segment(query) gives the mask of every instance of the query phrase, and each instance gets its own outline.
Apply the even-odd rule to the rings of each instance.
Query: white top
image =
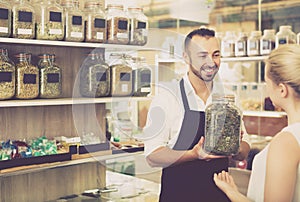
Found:
[[[162,146],[166,146],[172,149],[177,140],[181,127],[184,116],[184,107],[182,101],[179,82],[178,80],[177,82],[167,83],[159,85],[159,91],[157,96],[153,100],[151,104],[147,118],[146,126],[144,127],[143,136],[146,139],[143,139],[145,147],[145,151],[144,152],[146,156],[156,149]],[[183,77],[184,81],[184,86],[188,101],[190,109],[196,111],[205,111],[205,109],[212,101],[211,94],[220,92],[219,93],[224,91],[224,89],[220,82],[216,81],[221,81],[217,74],[215,81],[213,89],[206,103],[198,96],[196,94],[188,78],[187,74]],[[244,131],[243,140],[250,144],[249,137],[244,127],[244,124],[242,124],[242,130]]]
[[[247,195],[247,197],[256,202],[263,202],[264,200],[264,189],[266,173],[266,167],[267,155],[269,146],[268,144],[265,148],[254,157],[251,176],[250,177]],[[300,145],[300,123],[296,123],[291,125],[290,125],[282,129],[282,131],[286,131],[291,133],[297,140]],[[299,202],[300,200],[300,178],[299,180],[300,172],[300,167],[298,164],[298,172],[297,176],[296,187],[293,200],[295,202]]]

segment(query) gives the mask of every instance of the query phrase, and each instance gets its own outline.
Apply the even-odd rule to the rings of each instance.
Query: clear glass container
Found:
[[[35,66],[30,63],[30,54],[25,53],[21,53],[17,55],[18,61],[16,65],[16,88],[15,97],[21,99],[30,99],[38,97],[39,93],[39,71],[38,67]]]
[[[151,93],[151,70],[147,63],[146,64],[146,59],[143,57],[136,57],[132,58],[133,62],[132,66],[131,66],[133,70],[133,96],[146,96]]]
[[[130,29],[129,38],[130,36],[129,44],[136,45],[144,45],[147,43],[148,35],[148,20],[147,16],[143,13],[143,9],[139,7],[128,7],[128,13],[130,24]]]
[[[247,56],[247,41],[248,37],[246,32],[240,32],[239,35],[238,39],[235,42],[235,56]]]
[[[263,31],[265,32],[261,38],[260,47],[260,54],[262,55],[266,55],[270,54],[273,49],[275,49],[275,41],[276,39],[275,34],[275,30],[273,29],[267,29]]]
[[[37,26],[36,31],[37,39],[50,40],[63,40],[65,35],[64,26],[65,28],[65,23],[64,16],[63,7],[58,4],[55,0],[44,0],[36,4],[36,8],[38,8],[37,13]]]
[[[126,56],[122,54],[111,54],[110,59],[112,62],[110,63],[111,75],[111,95],[114,96],[127,96],[132,94],[133,87],[132,78],[132,68],[126,61]]]
[[[99,97],[108,96],[110,93],[110,70],[108,64],[105,63],[103,58],[102,53],[90,53],[87,58],[84,62],[81,67],[80,74],[80,94],[85,97]]]
[[[9,99],[13,97],[15,93],[15,65],[8,57],[8,53],[7,49],[3,48],[0,48],[0,100]]]
[[[235,100],[234,95],[212,94],[212,102],[205,110],[205,141],[203,147],[204,151],[209,154],[217,155],[221,155],[228,156],[237,154],[239,150],[240,145],[241,123],[242,117],[242,113],[240,109],[234,104]]]
[[[11,34],[12,14],[11,6],[9,5],[7,1],[1,0],[0,1],[0,37],[10,37]]]
[[[261,31],[252,31],[250,36],[247,41],[247,55],[250,56],[256,56],[260,55],[260,43],[261,35]]]
[[[84,16],[83,12],[79,9],[79,2],[74,0],[62,0],[61,6],[62,5],[64,9],[64,13],[65,17],[64,16],[65,22],[65,40],[67,41],[71,41],[80,42],[84,40],[84,21],[83,16]]]
[[[107,19],[107,41],[108,43],[117,44],[128,44],[129,42],[129,24],[130,24],[128,16],[124,10],[123,5],[117,5],[109,4],[107,7],[107,15],[106,13]]]
[[[16,2],[15,3],[12,9],[12,36],[15,38],[29,39],[33,39],[35,36],[36,13],[34,8],[29,0],[20,0]]]
[[[42,98],[56,98],[60,97],[62,93],[61,70],[58,66],[54,65],[53,59],[50,59],[50,57],[56,57],[49,54],[42,54],[38,63],[38,67],[40,71],[40,85],[39,83],[40,92],[39,97]]]
[[[284,25],[279,27],[279,32],[276,33],[276,38],[275,45],[276,49],[279,45],[284,44],[296,44],[297,42],[297,38],[296,34],[292,31],[292,27],[288,25]]]
[[[85,41],[90,42],[95,42],[104,43],[106,42],[107,34],[106,26],[107,26],[105,13],[101,9],[96,1],[87,1],[84,6],[85,20]]]
[[[224,57],[234,57],[235,55],[235,42],[237,37],[236,36],[234,32],[230,31],[226,31],[226,33],[224,37],[222,38],[221,45],[221,56]]]

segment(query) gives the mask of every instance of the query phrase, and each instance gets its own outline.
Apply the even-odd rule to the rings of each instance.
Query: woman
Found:
[[[299,164],[300,160],[300,45],[290,44],[288,45],[282,45],[272,52],[266,62],[265,80],[270,97],[274,105],[284,109],[288,117],[288,126],[286,127],[274,137],[270,144],[263,149],[260,153],[256,155],[253,163],[252,172],[249,183],[247,197],[239,193],[232,177],[225,171],[214,175],[214,180],[216,184],[229,198],[233,202],[253,201],[258,202],[264,201],[277,202],[300,201],[300,168]]]

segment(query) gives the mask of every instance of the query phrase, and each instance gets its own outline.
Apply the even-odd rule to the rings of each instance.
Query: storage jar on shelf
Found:
[[[11,27],[12,21],[11,23],[12,15],[11,6],[9,5],[7,1],[1,0],[0,1],[0,37],[10,37],[11,33]]]
[[[38,63],[38,65],[40,72],[40,81],[39,86],[40,92],[39,97],[42,98],[57,98],[61,96],[62,92],[62,84],[61,80],[62,76],[61,69],[53,63],[53,59],[50,59],[50,57],[55,57],[55,56],[47,54],[42,54]]]
[[[239,109],[234,103],[235,99],[233,95],[213,94],[212,97],[212,102],[205,110],[205,139],[203,147],[204,151],[209,154],[217,155],[221,155],[228,156],[237,154],[239,149],[240,143],[241,125],[241,121],[242,113]]]
[[[64,13],[65,17],[64,16],[65,22],[65,40],[67,41],[71,41],[80,42],[84,40],[84,24],[83,13],[79,8],[79,2],[74,0],[62,0],[61,6],[62,5],[64,9]]]
[[[35,38],[35,33],[36,13],[34,8],[32,5],[30,0],[20,0],[16,2],[15,3],[12,9],[12,35],[14,38],[31,39]]]
[[[221,56],[224,57],[234,57],[235,55],[235,46],[236,36],[234,32],[230,31],[226,31],[226,33],[224,37],[222,38],[221,45]]]
[[[261,38],[260,45],[260,54],[262,55],[266,55],[270,54],[273,49],[275,49],[275,41],[276,39],[275,34],[275,30],[273,29],[267,29],[263,31],[265,32]]]
[[[90,53],[87,58],[83,63],[80,70],[80,94],[85,97],[101,97],[108,96],[110,93],[110,70],[108,64],[105,63],[103,58],[102,53]]]
[[[235,42],[235,56],[240,57],[247,56],[247,41],[248,37],[246,32],[240,32],[239,35],[238,39]]]
[[[35,66],[30,63],[30,54],[25,53],[21,53],[17,55],[18,61],[16,65],[16,88],[15,97],[21,99],[30,99],[38,97],[39,93],[39,71],[38,67]]]
[[[123,5],[119,5],[109,4],[107,7],[107,11],[106,15],[107,19],[107,42],[113,44],[128,44],[129,42],[129,18],[124,9]]]
[[[8,58],[8,54],[7,49],[3,48],[1,48],[0,51],[0,100],[9,99],[13,97],[15,93],[15,64]]]
[[[279,27],[279,32],[276,33],[276,38],[275,45],[276,49],[279,45],[286,44],[296,44],[297,42],[297,38],[296,34],[292,31],[292,26],[286,25],[284,25]]]
[[[65,24],[64,17],[63,7],[56,3],[56,0],[44,0],[35,4],[37,9],[37,25],[36,27],[37,39],[50,40],[63,40],[64,38],[65,32],[64,28]]]
[[[256,56],[260,55],[260,43],[261,35],[261,31],[252,31],[250,36],[247,41],[247,55],[250,56]]]

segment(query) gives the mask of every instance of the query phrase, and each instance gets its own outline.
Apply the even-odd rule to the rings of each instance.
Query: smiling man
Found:
[[[220,46],[214,31],[204,28],[200,28],[189,33],[186,37],[184,44],[184,51],[183,55],[185,62],[189,65],[189,69],[187,73],[176,86],[173,90],[165,88],[153,100],[148,114],[146,127],[144,129],[145,136],[150,137],[145,141],[145,153],[147,161],[151,167],[163,167],[161,182],[161,186],[160,201],[169,201],[167,202],[182,201],[196,202],[203,201],[217,201],[215,202],[229,201],[226,195],[217,188],[212,179],[213,174],[222,170],[228,170],[228,158],[206,154],[202,149],[202,145],[204,141],[205,109],[211,102],[211,96],[214,92],[223,91],[223,88],[218,86],[215,82],[220,65]],[[247,142],[241,141],[239,153],[234,158],[240,160],[244,159],[247,155],[250,148]],[[164,117],[165,120],[157,122],[154,117]],[[246,131],[243,131],[243,140],[247,137]],[[154,130],[156,134],[151,134]]]

